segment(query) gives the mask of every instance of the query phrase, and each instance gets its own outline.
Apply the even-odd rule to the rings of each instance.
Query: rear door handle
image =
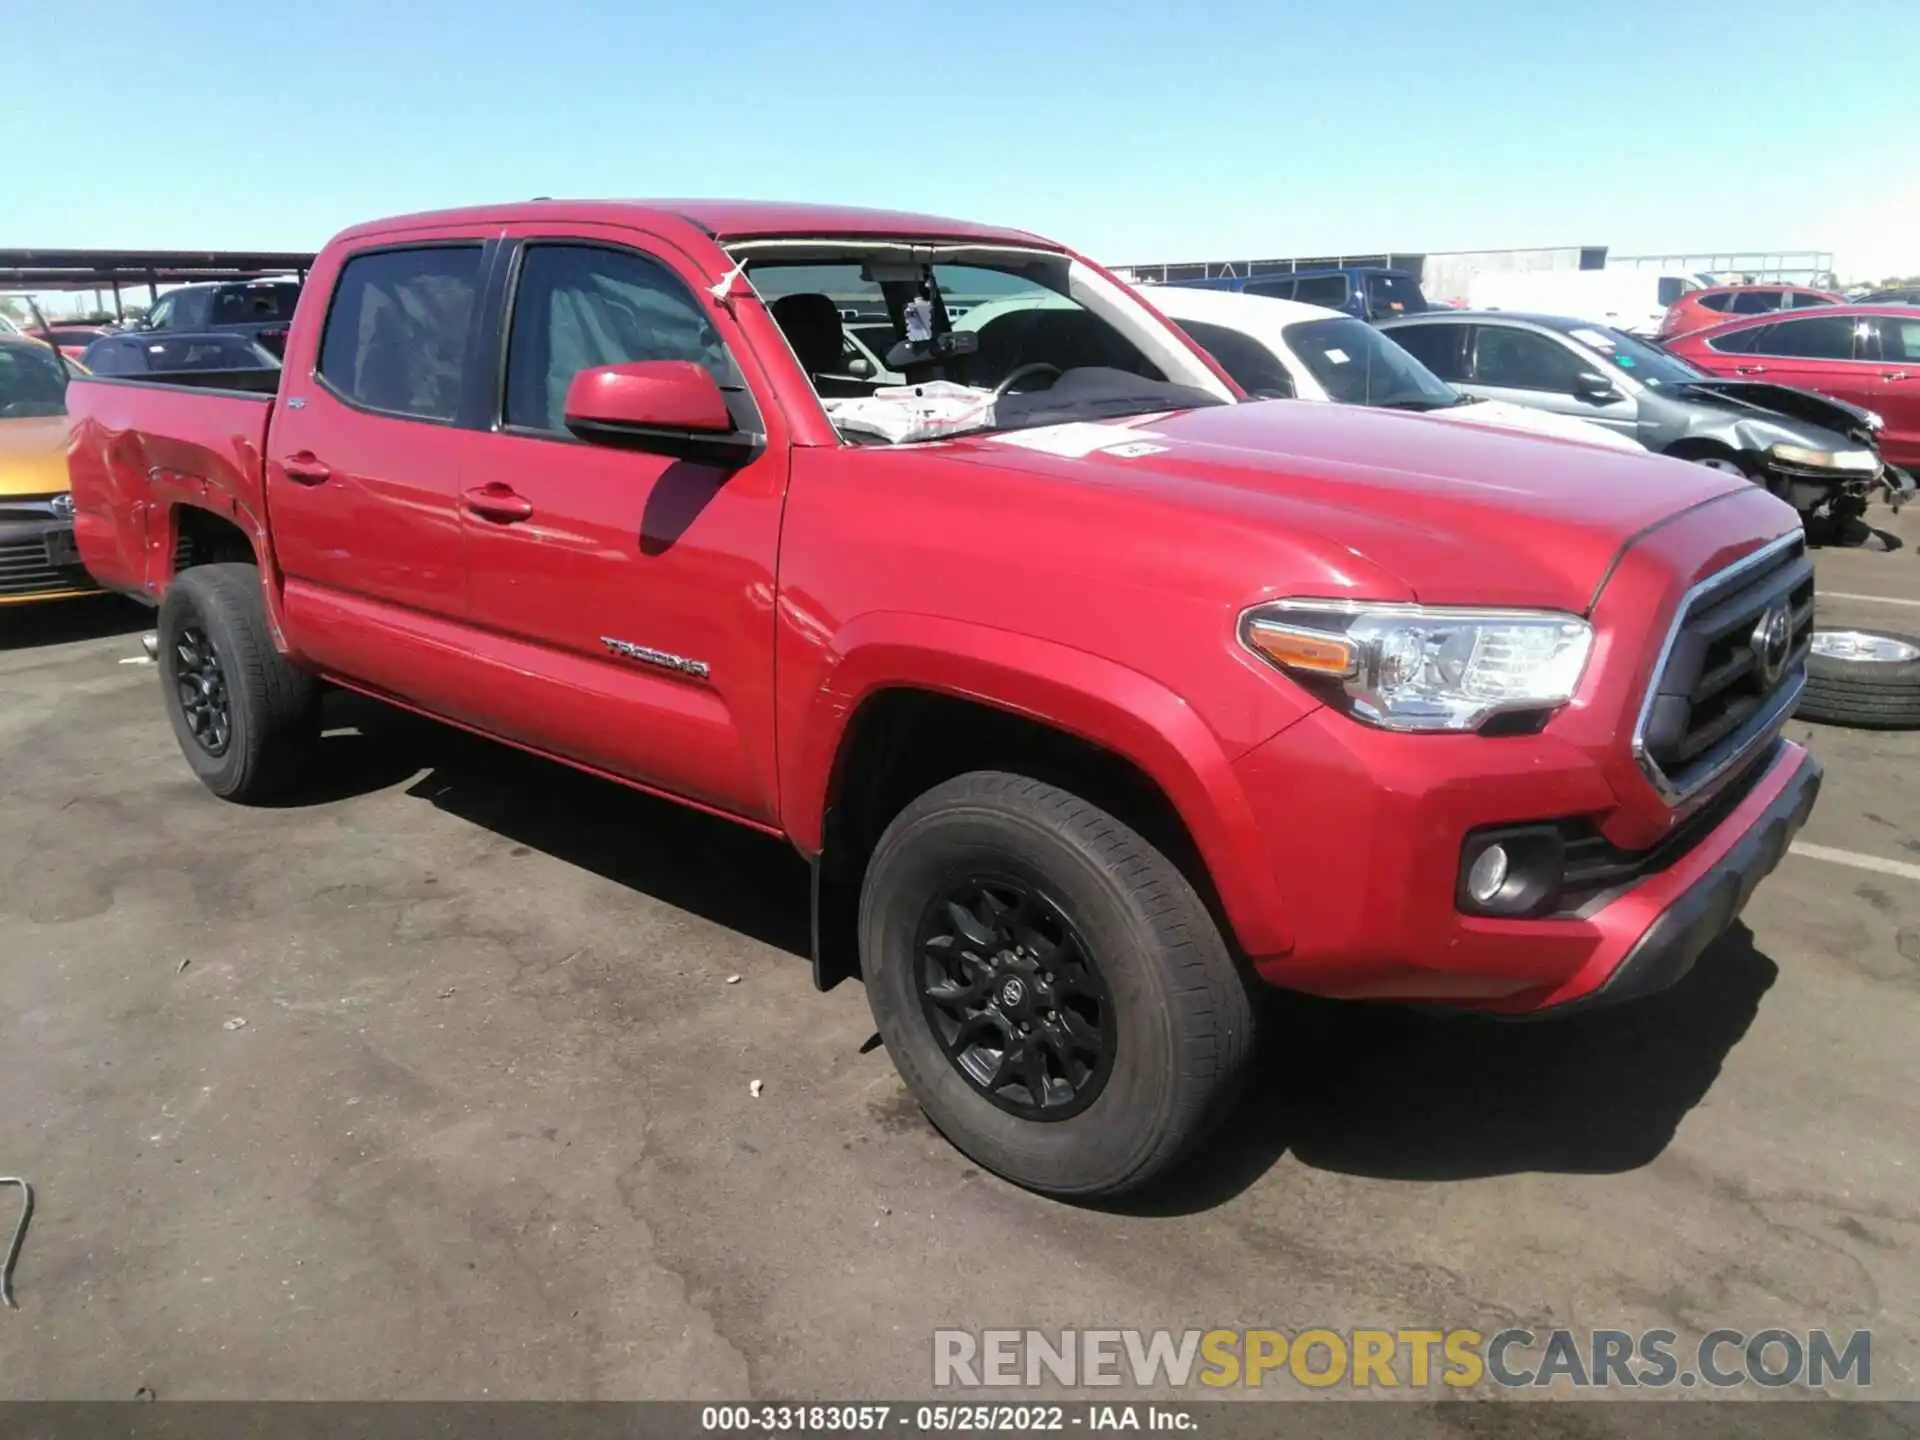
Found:
[[[481,518],[500,524],[517,523],[531,518],[533,511],[532,503],[501,482],[492,482],[485,486],[468,489],[462,495],[463,506],[471,513]]]
[[[1903,381],[1915,378],[1912,372],[1904,371],[1883,372],[1880,378],[1884,381],[1893,382]]]
[[[316,486],[325,483],[331,476],[331,469],[310,452],[302,451],[286,457],[282,462],[282,467],[288,479],[301,485]]]
[[[1735,373],[1741,375],[1749,375],[1766,373],[1767,366],[1754,365],[1756,366],[1735,366]]]

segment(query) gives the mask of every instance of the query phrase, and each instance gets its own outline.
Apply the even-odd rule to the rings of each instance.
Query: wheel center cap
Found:
[[[998,983],[996,995],[1001,1010],[1013,1013],[1020,1013],[1025,1010],[1030,996],[1030,991],[1026,982],[1020,976],[1010,975],[1002,978]]]

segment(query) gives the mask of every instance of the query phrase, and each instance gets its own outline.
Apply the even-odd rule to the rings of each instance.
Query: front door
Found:
[[[336,271],[312,277],[327,299],[325,327],[302,327],[286,359],[282,393],[268,432],[267,479],[271,526],[289,619],[311,661],[348,679],[389,690],[459,718],[469,718],[458,702],[458,630],[467,617],[467,590],[457,498],[465,452],[478,437],[463,414],[487,248],[477,236],[451,235],[393,245],[373,241],[346,256]]]
[[[1478,395],[1598,423],[1634,439],[1638,436],[1638,402],[1617,374],[1595,357],[1555,335],[1516,326],[1476,322],[1469,352],[1468,380],[1460,387]]]
[[[1881,438],[1882,453],[1889,462],[1910,470],[1920,466],[1920,308],[1910,317],[1880,316],[1874,323],[1877,345],[1871,367],[1879,383],[1869,407],[1882,415],[1885,425]]]
[[[462,484],[462,518],[473,615],[483,649],[498,664],[547,683],[500,685],[488,726],[614,773],[749,819],[771,822],[776,814],[773,724],[775,566],[787,468],[782,421],[756,408],[740,364],[751,358],[693,262],[662,242],[625,230],[556,233],[529,226],[511,232],[493,424]],[[581,441],[566,426],[563,406],[570,381],[584,367],[647,360],[693,360],[715,374],[742,429],[772,430],[756,459],[736,470]]]

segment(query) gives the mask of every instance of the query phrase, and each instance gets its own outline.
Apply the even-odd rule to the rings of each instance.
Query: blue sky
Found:
[[[1107,261],[1605,243],[1619,253],[1741,247],[1836,247],[1843,270],[1920,269],[1920,148],[1903,73],[1920,53],[1918,1],[1693,3],[1370,0],[1368,4],[1048,4],[1041,0],[849,6],[746,0],[699,6],[611,0],[336,0],[296,11],[212,0],[67,0],[10,7],[0,244],[312,248],[357,219],[483,200],[550,195],[715,195],[834,200],[959,214],[1041,230]],[[47,104],[34,104],[33,77],[48,74]]]

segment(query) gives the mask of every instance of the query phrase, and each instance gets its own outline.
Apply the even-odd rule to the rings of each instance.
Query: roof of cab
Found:
[[[544,199],[406,215],[350,227],[337,238],[345,241],[393,231],[474,223],[488,225],[563,220],[579,223],[642,224],[676,221],[688,224],[720,242],[771,237],[827,238],[869,236],[918,240],[950,240],[1059,247],[1030,232],[914,213],[801,203],[686,199],[570,200]]]

